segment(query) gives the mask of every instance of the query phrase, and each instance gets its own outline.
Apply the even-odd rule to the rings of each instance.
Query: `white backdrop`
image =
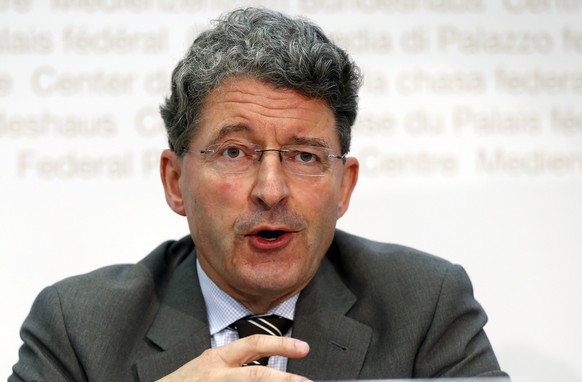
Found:
[[[195,34],[219,14],[235,5],[261,4],[314,20],[350,51],[365,73],[360,115],[355,128],[352,154],[361,158],[362,173],[349,213],[339,221],[340,228],[375,239],[413,246],[464,265],[473,281],[476,295],[491,318],[486,328],[503,368],[517,378],[530,381],[582,381],[582,284],[579,280],[582,261],[582,0],[500,0],[281,0],[250,3],[208,0],[0,0],[0,296],[4,306],[0,321],[0,370],[7,375],[17,358],[19,328],[40,288],[68,276],[113,263],[138,261],[160,242],[187,234],[187,224],[166,206],[157,173],[158,152],[167,145],[157,108],[167,90],[170,72]]]

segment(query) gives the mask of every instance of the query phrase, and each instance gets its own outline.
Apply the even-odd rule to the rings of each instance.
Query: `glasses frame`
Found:
[[[326,176],[328,168],[331,168],[331,163],[322,173],[312,174],[304,173],[291,170],[284,164],[287,163],[288,157],[283,155],[292,151],[303,152],[310,152],[309,149],[325,152],[325,158],[340,159],[344,164],[348,153],[340,155],[333,153],[333,151],[325,147],[310,145],[283,145],[280,149],[270,148],[263,148],[257,144],[249,142],[234,142],[232,146],[244,146],[250,148],[259,155],[257,155],[252,162],[261,163],[263,156],[265,152],[278,152],[280,161],[284,170],[295,175],[310,177],[317,177]],[[217,144],[213,144],[204,149],[186,149],[183,151],[187,153],[208,154],[214,154],[219,152],[222,145],[228,148],[229,141]],[[238,172],[225,172],[225,174],[244,174],[251,171],[245,170]],[[256,168],[259,166],[251,166],[250,169]],[[301,150],[302,147],[306,150]]]

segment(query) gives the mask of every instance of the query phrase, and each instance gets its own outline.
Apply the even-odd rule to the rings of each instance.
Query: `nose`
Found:
[[[251,194],[253,201],[270,209],[286,201],[289,195],[289,188],[287,176],[283,168],[279,152],[264,151],[259,163],[255,180]]]

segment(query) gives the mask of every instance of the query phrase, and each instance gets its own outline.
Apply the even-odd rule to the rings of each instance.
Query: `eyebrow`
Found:
[[[220,129],[215,137],[212,141],[212,143],[217,143],[230,134],[240,132],[250,133],[252,130],[249,126],[245,124],[240,123],[238,124],[228,125],[224,126]],[[319,138],[313,137],[292,136],[289,141],[290,142],[284,145],[304,145],[320,147],[329,149],[330,147],[328,143],[324,140]]]
[[[320,147],[325,148],[329,148],[329,144],[324,140],[319,138],[311,137],[307,137],[293,136],[290,141],[289,145],[304,145]]]
[[[215,137],[212,141],[212,143],[216,143],[218,142],[230,134],[238,132],[251,132],[251,128],[248,126],[244,124],[235,124],[233,125],[228,125],[224,126],[220,129]]]

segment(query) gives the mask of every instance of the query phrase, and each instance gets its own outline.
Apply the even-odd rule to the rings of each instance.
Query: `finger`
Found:
[[[264,335],[255,335],[234,341],[222,347],[215,348],[219,357],[229,366],[235,367],[260,358],[270,356],[281,356],[291,358],[301,358],[307,355],[309,351],[309,345],[305,342],[293,338]]]

